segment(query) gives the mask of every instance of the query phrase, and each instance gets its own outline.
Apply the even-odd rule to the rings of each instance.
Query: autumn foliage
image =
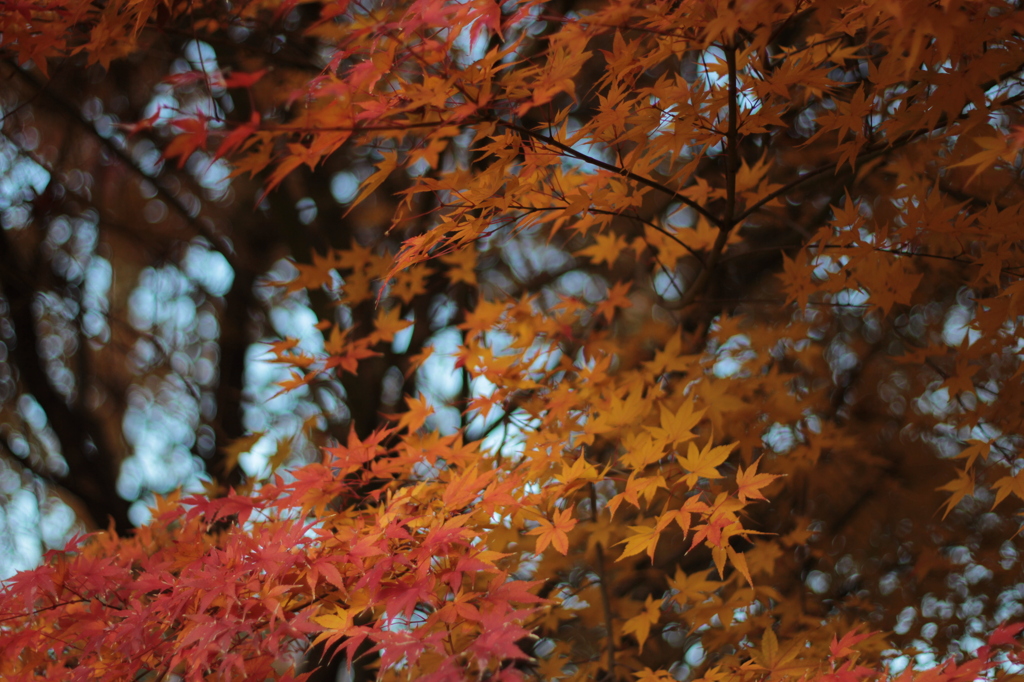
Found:
[[[349,210],[386,206],[391,241],[358,240],[296,264],[296,278],[269,284],[293,295],[328,295],[338,314],[321,322],[322,346],[282,338],[267,351],[292,372],[282,391],[303,390],[328,376],[356,376],[367,361],[382,358],[424,383],[431,353],[447,353],[463,388],[445,405],[419,390],[382,427],[323,449],[321,461],[295,468],[276,455],[270,473],[206,495],[163,499],[133,536],[95,532],[8,581],[0,597],[0,676],[5,680],[294,680],[302,652],[315,641],[383,680],[541,679],[742,682],[758,680],[966,682],[1017,677],[1024,660],[1019,518],[1024,502],[1022,321],[1024,317],[1024,181],[1024,9],[994,0],[596,0],[584,2],[410,0],[295,2],[7,0],[0,2],[0,52],[41,77],[75,55],[106,68],[139,52],[167,27],[184,21],[191,39],[212,41],[228,27],[306,16],[301,35],[323,58],[319,74],[283,75],[262,62],[176,74],[172,86],[203,88],[252,103],[246,116],[172,109],[136,123],[129,132],[169,131],[164,157],[182,165],[197,151],[225,159],[269,194],[302,168],[315,172],[329,156],[352,155],[370,163]],[[459,338],[449,350],[407,349],[439,281],[447,298],[432,310]],[[519,248],[520,281],[492,276],[498,253]]]

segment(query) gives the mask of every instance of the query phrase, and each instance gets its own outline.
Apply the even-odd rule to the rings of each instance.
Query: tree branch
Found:
[[[116,492],[120,458],[106,438],[102,428],[89,412],[72,407],[52,386],[38,351],[39,343],[32,307],[37,291],[21,264],[5,231],[0,229],[0,286],[10,306],[10,320],[14,330],[15,339],[11,354],[26,389],[36,399],[47,415],[49,424],[60,442],[61,453],[68,466],[68,475],[57,478],[61,485],[80,498],[95,524],[102,527],[110,516],[118,533],[126,533],[133,527],[128,517],[129,503]]]
[[[602,602],[603,613],[607,632],[606,657],[606,664],[608,668],[608,680],[615,680],[616,653],[614,642],[614,627],[613,614],[611,608],[611,595],[607,580],[603,547],[599,543],[595,546],[598,564],[597,569]],[[592,520],[596,525],[598,516],[595,484],[591,482],[589,486]]]
[[[6,64],[18,77],[35,90],[34,98],[43,95],[77,125],[85,130],[112,155],[142,180],[152,184],[160,198],[179,214],[196,232],[208,240],[213,248],[226,258],[231,265],[235,268],[235,251],[229,240],[201,221],[197,220],[187,207],[173,194],[162,185],[157,178],[151,177],[142,171],[125,151],[118,146],[110,139],[100,135],[93,125],[84,118],[77,106],[50,90],[47,83],[42,82],[34,74],[5,59]]]
[[[736,174],[740,167],[739,158],[737,69],[736,58],[736,45],[730,45],[725,49],[728,74],[728,128],[725,141],[726,149],[726,204],[724,217],[719,229],[726,232],[731,231],[735,224],[736,200]]]
[[[549,145],[570,156],[630,179],[670,196],[681,203],[691,208],[720,228],[725,224],[717,217],[705,208],[693,200],[663,184],[619,166],[608,163],[583,153],[549,136],[501,119],[492,118],[498,123],[521,134]]]
[[[716,222],[719,232],[706,260],[701,262],[701,269],[695,279],[686,289],[680,303],[683,308],[691,304],[707,285],[727,243],[729,235],[733,228],[742,222],[744,216],[736,217],[736,174],[740,166],[739,157],[738,104],[738,92],[736,54],[737,46],[733,44],[726,47],[725,51],[728,71],[728,129],[725,136],[726,172],[726,205],[723,220]]]
[[[901,148],[923,136],[939,131],[955,122],[966,118],[966,114],[962,114],[952,121],[945,121],[944,117],[939,119],[938,124],[931,128],[924,128],[903,134],[890,142],[880,142],[869,146],[854,158],[854,163],[861,163],[891,151]],[[835,168],[835,164],[830,162],[822,165],[800,176],[771,192],[748,208],[736,219],[736,223],[742,223],[746,218],[772,201],[784,195],[805,182]],[[1024,101],[1024,93],[1006,99],[1000,106],[1013,106]]]

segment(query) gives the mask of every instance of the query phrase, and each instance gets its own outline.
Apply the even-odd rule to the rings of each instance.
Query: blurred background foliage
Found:
[[[406,179],[393,176],[353,211],[348,209],[376,159],[369,148],[347,149],[313,171],[304,167],[290,174],[279,188],[264,196],[262,178],[232,177],[229,163],[197,151],[183,165],[165,161],[162,151],[178,131],[168,121],[175,115],[199,112],[228,121],[247,121],[255,107],[266,123],[290,116],[292,91],[321,72],[328,54],[305,34],[318,7],[305,3],[278,17],[267,14],[196,41],[192,21],[165,25],[146,51],[103,67],[75,57],[64,60],[46,77],[7,58],[0,62],[0,134],[0,562],[0,577],[35,565],[47,549],[63,546],[70,534],[113,525],[121,533],[146,520],[152,496],[179,489],[221,491],[265,471],[273,456],[293,465],[319,457],[317,447],[345,437],[351,428],[363,437],[382,424],[405,395],[423,391],[437,398],[440,408],[430,424],[449,431],[462,425],[455,398],[468,390],[450,355],[461,337],[453,326],[461,319],[453,295],[468,296],[469,287],[451,287],[443,277],[429,277],[402,314],[417,323],[383,357],[362,361],[358,376],[320,377],[310,386],[282,393],[278,384],[290,374],[274,361],[267,343],[290,336],[300,340],[300,350],[323,351],[325,338],[314,326],[319,320],[344,318],[347,326],[373,326],[374,304],[340,309],[330,291],[292,292],[277,284],[297,277],[296,263],[358,245],[379,256],[395,252],[403,235],[386,233]],[[493,244],[484,278],[504,290],[537,291],[573,269],[567,254],[533,233]],[[190,78],[197,72],[259,71],[270,70],[244,97]],[[416,374],[408,360],[428,346],[436,349]],[[133,136],[133,122],[156,116],[156,128]]]
[[[293,335],[314,346],[324,342],[312,325],[334,314],[330,298],[312,300],[266,284],[295,276],[290,259],[308,261],[314,252],[362,241],[380,245],[388,214],[388,191],[365,209],[343,216],[367,167],[359,155],[339,155],[316,173],[296,172],[280,190],[259,201],[260,184],[230,176],[230,166],[197,152],[181,168],[164,162],[160,150],[174,133],[166,124],[150,134],[130,137],[124,125],[163,111],[203,111],[230,118],[260,102],[236,102],[225,92],[173,80],[182,73],[263,61],[280,81],[308,79],[322,68],[315,47],[297,33],[304,14],[298,9],[280,21],[234,27],[219,44],[188,39],[190,25],[170,26],[146,53],[104,68],[72,58],[62,62],[47,81],[7,60],[1,64],[3,133],[0,139],[0,290],[0,515],[0,574],[33,566],[47,548],[61,546],[70,532],[113,525],[122,533],[146,519],[146,504],[154,494],[240,484],[244,473],[257,473],[282,442],[295,462],[307,460],[326,439],[345,432],[353,422],[364,434],[376,426],[378,411],[393,406],[397,393],[384,391],[384,372],[348,384],[323,380],[313,387],[276,396],[287,370],[268,363],[265,341]],[[225,448],[250,433],[265,433],[233,472],[225,469]],[[361,402],[354,415],[348,403],[353,389]]]

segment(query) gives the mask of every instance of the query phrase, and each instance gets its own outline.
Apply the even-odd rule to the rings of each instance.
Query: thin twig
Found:
[[[742,221],[745,216],[736,217],[736,175],[740,167],[739,156],[740,137],[738,127],[738,89],[736,56],[737,46],[733,44],[725,48],[728,73],[728,121],[729,127],[725,134],[726,176],[726,205],[723,219],[715,222],[719,230],[712,248],[703,266],[694,280],[687,288],[680,302],[681,308],[691,304],[707,285],[727,243],[731,230]]]
[[[728,74],[728,129],[726,133],[726,204],[723,225],[718,226],[720,230],[726,232],[731,231],[735,224],[736,200],[736,175],[739,169],[738,100],[737,80],[736,45],[732,44],[725,49]]]
[[[898,149],[928,134],[937,132],[955,122],[966,118],[966,114],[962,114],[951,121],[945,121],[943,116],[934,127],[920,129],[916,131],[906,133],[889,142],[883,141],[869,146],[855,157],[853,164],[859,164]],[[786,194],[800,185],[825,173],[835,168],[835,164],[828,162],[792,180],[766,195],[748,208],[736,218],[737,222],[741,222],[755,212],[774,200]],[[998,108],[1012,106],[1024,101],[1024,93],[1008,98],[998,104]]]
[[[227,259],[230,264],[235,265],[234,249],[226,238],[201,221],[197,220],[186,206],[173,194],[162,185],[157,178],[151,177],[142,171],[125,151],[110,139],[100,135],[93,125],[84,118],[77,106],[52,91],[32,73],[7,60],[8,66],[24,81],[38,92],[50,99],[77,124],[84,129],[111,154],[142,180],[150,182],[156,190],[158,196],[172,208],[198,233],[208,240],[213,248]]]
[[[583,153],[564,143],[557,140],[550,136],[502,119],[494,118],[497,123],[528,137],[553,147],[566,154],[580,160],[630,179],[670,196],[681,203],[693,209],[703,216],[716,226],[722,228],[723,221],[695,201],[668,186],[622,167],[601,160]]]
[[[634,212],[626,213],[588,207],[582,210],[596,214],[614,216],[619,216],[637,221],[649,227],[671,239],[684,249],[704,266],[704,258],[702,254],[682,241],[672,232],[650,220],[644,218],[638,215]]]

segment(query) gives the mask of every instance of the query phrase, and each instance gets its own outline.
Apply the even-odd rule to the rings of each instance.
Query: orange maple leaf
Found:
[[[645,550],[653,563],[654,554],[661,532],[657,527],[640,525],[636,526],[630,526],[630,530],[634,533],[630,537],[615,544],[625,544],[626,546],[618,559],[620,560],[639,553]]]
[[[568,552],[569,546],[567,533],[573,529],[577,523],[577,519],[571,518],[573,507],[567,509],[556,511],[551,521],[543,518],[539,519],[539,526],[531,530],[526,534],[538,536],[535,552],[540,555],[550,544],[559,552],[565,556]]]
[[[389,342],[394,340],[395,334],[413,325],[413,321],[401,318],[401,311],[400,306],[396,306],[389,310],[380,312],[376,317],[375,324],[376,329],[375,338],[385,342]]]
[[[692,486],[696,485],[700,478],[715,479],[723,477],[718,471],[717,467],[724,463],[738,443],[733,443],[724,446],[712,447],[712,442],[710,438],[703,449],[699,451],[692,442],[688,444],[688,452],[686,457],[676,456],[677,461],[684,470],[688,472],[682,479],[687,485]]]
[[[651,626],[657,623],[660,617],[661,607],[663,600],[659,599],[655,600],[652,596],[648,595],[642,612],[624,623],[622,632],[625,634],[633,634],[637,639],[639,651],[642,652],[644,644],[650,633]]]
[[[610,323],[614,317],[617,309],[630,307],[632,303],[627,294],[632,286],[627,282],[620,282],[608,288],[608,297],[595,306],[595,310],[605,318],[606,322]]]
[[[737,494],[740,501],[744,503],[751,499],[766,500],[766,499],[759,490],[781,476],[772,474],[757,473],[757,469],[760,459],[758,459],[749,467],[745,471],[742,467],[738,467],[736,477],[738,487]]]
[[[434,414],[434,409],[425,398],[416,398],[408,395],[406,402],[409,408],[406,412],[402,413],[399,419],[398,428],[407,428],[409,433],[413,433],[421,428],[428,417]]]
[[[607,263],[611,267],[629,246],[623,238],[616,234],[607,235],[603,234],[599,234],[595,236],[595,243],[578,251],[578,255],[587,256],[595,264]]]

